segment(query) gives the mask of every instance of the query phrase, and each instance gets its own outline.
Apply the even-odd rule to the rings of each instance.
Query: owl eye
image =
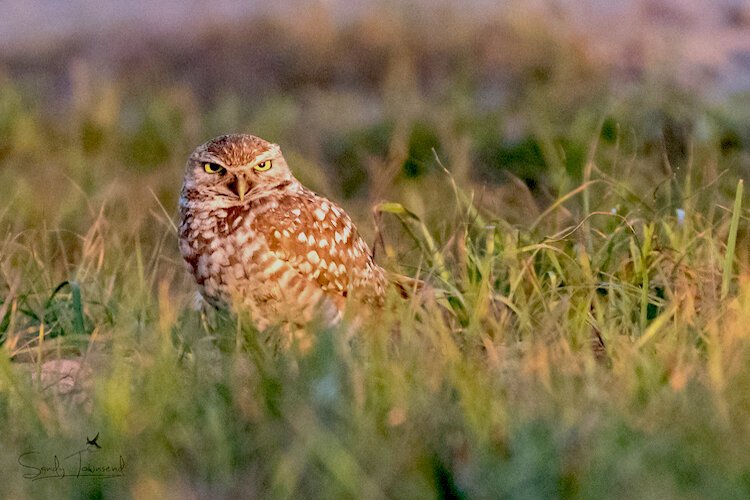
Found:
[[[272,165],[272,164],[271,160],[267,160],[265,161],[260,162],[253,168],[257,171],[266,171],[270,169]]]
[[[224,173],[225,169],[219,165],[215,163],[208,163],[208,162],[203,165],[205,172],[210,173],[208,174]]]

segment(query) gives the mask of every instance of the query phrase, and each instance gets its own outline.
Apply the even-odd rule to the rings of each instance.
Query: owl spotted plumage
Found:
[[[207,301],[216,307],[241,308],[250,313],[260,328],[280,322],[305,323],[317,315],[330,322],[338,321],[348,301],[377,305],[382,303],[387,282],[385,271],[374,262],[367,247],[348,215],[337,205],[305,188],[292,174],[278,146],[251,135],[225,135],[212,140],[196,149],[189,157],[180,202],[179,246],[182,254]]]

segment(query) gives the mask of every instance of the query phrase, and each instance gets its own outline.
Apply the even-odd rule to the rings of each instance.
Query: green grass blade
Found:
[[[738,181],[728,237],[726,254],[724,259],[721,292],[721,298],[724,299],[728,295],[734,258],[737,234],[741,210],[744,181],[741,179]]]
[[[80,286],[77,281],[70,281],[69,283],[71,290],[71,297],[74,315],[73,320],[73,324],[75,333],[81,335],[85,333],[85,328],[83,308]]]

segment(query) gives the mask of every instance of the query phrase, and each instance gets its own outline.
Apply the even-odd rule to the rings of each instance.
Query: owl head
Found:
[[[231,207],[245,204],[273,190],[283,190],[295,181],[278,145],[270,143],[258,137],[242,134],[232,134],[217,137],[196,148],[189,157],[183,187],[183,199],[187,201],[211,202],[213,207]]]

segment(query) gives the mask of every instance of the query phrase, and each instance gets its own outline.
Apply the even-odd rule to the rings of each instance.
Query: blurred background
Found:
[[[251,1],[229,0],[0,0],[0,423],[0,468],[8,498],[55,496],[160,498],[317,497],[417,497],[468,497],[601,498],[627,492],[634,498],[746,498],[750,489],[750,350],[746,326],[750,317],[750,246],[746,210],[731,208],[741,178],[750,179],[750,0],[407,0]],[[278,352],[241,322],[211,325],[193,309],[195,285],[178,253],[174,223],[186,158],[197,145],[229,131],[252,133],[280,144],[292,170],[305,184],[342,204],[369,242],[381,241],[377,262],[445,289],[453,312],[439,306],[385,308],[381,327],[358,338],[322,327],[313,351]],[[125,481],[26,481],[18,455],[32,449],[76,450],[100,431],[105,453],[121,450],[128,464]],[[377,220],[372,209],[383,201],[396,202]]]
[[[709,183],[731,170],[729,188],[750,169],[750,2],[739,0],[608,0],[436,1],[179,1],[1,0],[0,11],[0,199],[13,201],[14,223],[25,226],[44,224],[82,230],[94,207],[103,207],[111,219],[138,229],[157,199],[170,214],[176,205],[184,160],[195,146],[220,133],[249,132],[280,144],[297,176],[313,188],[343,202],[359,221],[368,220],[372,204],[384,199],[401,201],[440,230],[447,205],[436,201],[455,184],[473,194],[476,204],[522,226],[557,198],[598,172],[622,183],[654,210],[672,210],[680,205],[678,189],[653,192],[655,186],[676,182],[687,165],[700,164],[698,183]],[[594,198],[607,211],[618,204],[604,191]]]

